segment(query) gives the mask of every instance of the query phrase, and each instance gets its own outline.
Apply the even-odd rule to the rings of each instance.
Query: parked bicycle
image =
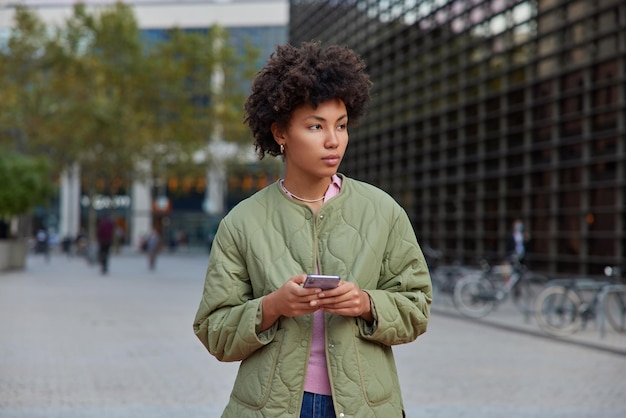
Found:
[[[444,258],[442,252],[426,245],[422,249],[428,263],[433,289],[433,297],[434,301],[439,301],[442,297],[447,296],[453,301],[454,288],[458,280],[472,276],[477,276],[482,274],[482,270],[477,268],[465,266],[459,263],[447,264],[442,263]]]
[[[459,265],[442,265],[436,267],[431,273],[431,277],[433,285],[434,298],[437,299],[446,295],[453,301],[454,288],[459,280],[470,277],[479,277],[482,273],[480,269]]]
[[[556,336],[566,336],[584,329],[588,322],[595,320],[599,315],[604,315],[613,329],[618,332],[626,332],[626,291],[621,287],[616,286],[615,280],[601,281],[588,278],[575,278],[573,279],[557,279],[549,282],[547,286],[537,297],[535,305],[535,317],[540,328],[547,333]],[[620,271],[613,268],[607,268],[604,274],[615,276],[615,271]],[[614,287],[616,291],[612,291]]]
[[[605,288],[600,296],[600,300],[605,304],[605,311],[606,319],[614,330],[622,333],[626,332],[626,284],[620,283]],[[608,267],[605,270],[605,274],[610,277],[620,277],[620,268]]]
[[[539,285],[543,287],[547,281],[547,277],[539,273],[529,271],[526,267],[518,262],[511,265],[510,274],[503,274],[490,265],[486,267],[482,275],[460,279],[454,287],[454,299],[455,305],[459,312],[467,317],[478,318],[488,315],[494,308],[502,303],[511,295],[514,303],[523,314],[528,317],[532,312],[534,305],[534,300]]]

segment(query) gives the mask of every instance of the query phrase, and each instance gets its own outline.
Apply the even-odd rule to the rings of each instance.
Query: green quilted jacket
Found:
[[[276,182],[238,204],[222,221],[217,232],[209,259],[204,290],[194,323],[194,332],[211,354],[221,361],[241,361],[234,387],[222,417],[236,418],[259,417],[299,417],[312,334],[312,315],[281,319],[262,334],[257,332],[261,317],[261,299],[278,288],[291,276],[314,272],[318,261],[321,274],[335,274],[355,283],[370,295],[375,322],[371,325],[359,318],[326,314],[326,353],[336,417],[402,417],[404,413],[396,367],[391,346],[413,341],[427,329],[432,293],[427,266],[406,213],[388,194],[370,185],[343,176],[341,192],[324,204],[316,216],[308,207],[285,196]]]

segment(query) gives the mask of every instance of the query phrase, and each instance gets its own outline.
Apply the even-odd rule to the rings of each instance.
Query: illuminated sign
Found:
[[[93,202],[93,207],[97,210],[105,209],[122,208],[129,208],[131,205],[131,198],[126,195],[117,195],[111,196],[99,195],[95,195]],[[89,207],[91,202],[88,196],[83,195],[81,198],[81,205],[84,207]]]

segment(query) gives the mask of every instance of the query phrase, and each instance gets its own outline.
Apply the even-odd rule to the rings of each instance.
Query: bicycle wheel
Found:
[[[477,274],[476,272],[467,268],[458,266],[449,266],[443,265],[435,268],[431,273],[431,277],[433,288],[433,299],[439,300],[441,298],[445,295],[449,297],[452,302],[453,299],[453,294],[455,285],[458,280],[471,274]]]
[[[460,280],[455,285],[453,299],[456,307],[459,312],[467,317],[476,318],[484,317],[492,311],[496,304],[496,290],[493,284],[488,280],[481,278],[468,277]]]
[[[539,290],[539,286],[523,277],[521,282],[515,287],[511,291],[513,301],[519,311],[527,316],[533,313],[535,308],[535,299]]]
[[[626,332],[626,293],[622,292],[612,292],[607,294],[605,302],[605,312],[607,320],[613,329],[618,332]]]
[[[574,333],[581,327],[582,319],[579,310],[581,303],[579,296],[573,291],[563,286],[556,285],[545,288],[537,297],[535,304],[535,315],[538,325],[546,332],[552,335],[559,336],[565,336]]]

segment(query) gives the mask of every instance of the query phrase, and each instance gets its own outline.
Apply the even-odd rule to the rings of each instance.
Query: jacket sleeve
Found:
[[[241,361],[273,339],[276,326],[258,335],[256,330],[261,318],[261,298],[253,298],[252,286],[240,248],[236,244],[236,231],[233,235],[227,223],[222,220],[211,250],[202,297],[196,315],[193,326],[196,335],[211,354],[221,361]]]
[[[413,341],[427,330],[432,299],[432,285],[426,261],[418,244],[411,224],[405,212],[402,209],[392,224],[389,235],[377,288],[366,290],[370,297],[374,322],[369,324],[361,318],[357,319],[361,337],[387,345],[394,345],[406,343]]]

